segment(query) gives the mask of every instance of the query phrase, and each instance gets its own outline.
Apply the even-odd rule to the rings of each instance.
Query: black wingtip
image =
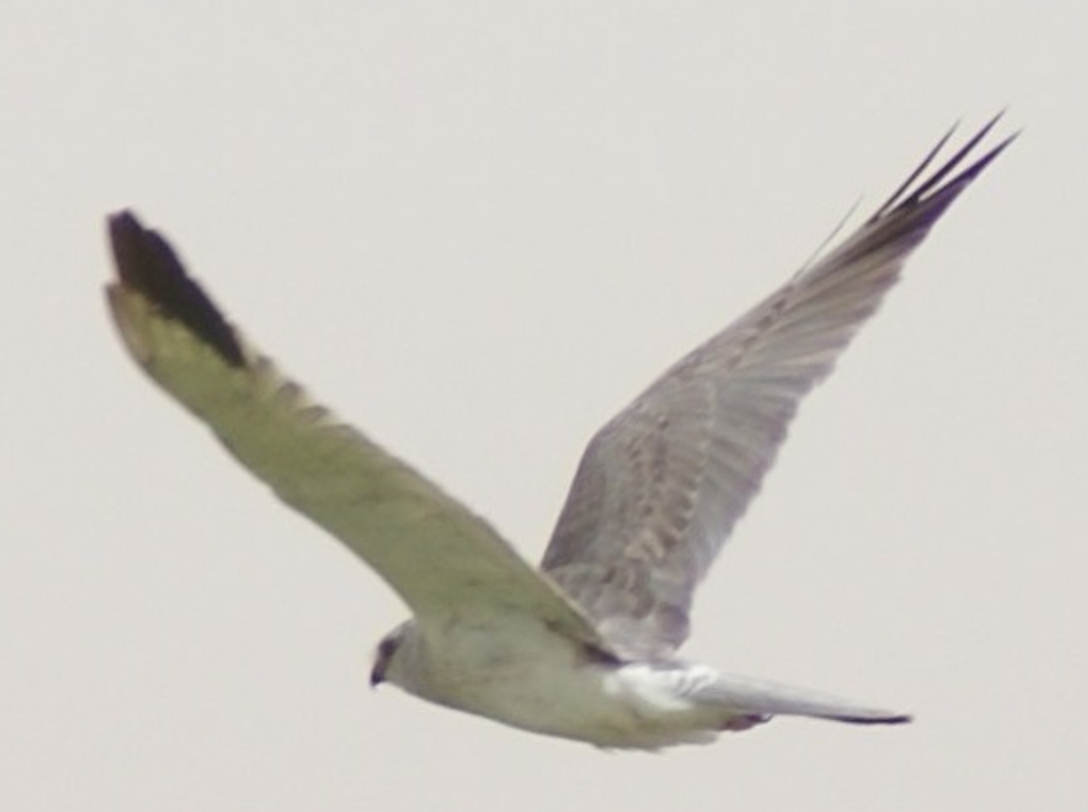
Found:
[[[143,295],[165,315],[181,322],[212,347],[231,365],[240,367],[245,365],[245,357],[234,331],[210,299],[196,282],[187,275],[178,257],[165,239],[155,231],[144,227],[131,211],[123,210],[108,216],[108,232],[118,275],[125,286]]]
[[[871,224],[895,212],[911,208],[941,198],[942,202],[931,207],[934,212],[934,219],[976,178],[1020,135],[1019,131],[1012,133],[964,168],[959,168],[1004,116],[1004,110],[994,116],[935,171],[916,187],[915,183],[931,165],[958,128],[953,126],[927,154],[917,167],[876,212],[870,219]],[[959,170],[949,181],[945,178]]]
[[[964,160],[992,130],[1004,115],[1004,110],[996,115],[977,132],[936,172],[911,194],[904,202],[911,203],[919,202],[926,198],[931,192],[935,194],[944,189],[960,186],[964,186],[976,177],[1016,138],[1019,133],[1014,133],[1000,142],[941,187],[941,182],[959,167]]]

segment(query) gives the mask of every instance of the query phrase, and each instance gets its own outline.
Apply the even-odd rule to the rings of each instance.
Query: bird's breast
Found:
[[[691,704],[670,694],[666,685],[657,685],[652,667],[604,662],[581,644],[554,632],[532,618],[508,617],[472,623],[456,623],[424,633],[425,653],[412,667],[415,672],[414,684],[406,687],[421,698],[534,732],[580,740],[605,747],[655,748],[684,741],[703,741],[713,737],[702,730],[692,730]]]
[[[411,665],[413,680],[406,688],[423,699],[539,732],[567,735],[564,730],[601,709],[605,666],[581,644],[553,631],[534,618],[511,617],[458,622],[425,629],[416,662]]]

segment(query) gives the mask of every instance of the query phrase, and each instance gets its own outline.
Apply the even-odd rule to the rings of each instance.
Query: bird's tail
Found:
[[[713,679],[694,680],[687,687],[688,697],[700,704],[719,706],[730,714],[735,714],[738,720],[749,719],[753,722],[777,715],[804,716],[856,724],[899,724],[911,721],[910,715],[866,706],[816,691],[740,676],[715,674]],[[725,716],[727,725],[732,716]]]

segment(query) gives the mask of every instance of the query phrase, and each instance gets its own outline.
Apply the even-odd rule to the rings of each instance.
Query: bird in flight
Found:
[[[950,205],[1012,141],[1014,134],[977,156],[997,117],[941,164],[934,163],[952,134],[948,133],[882,206],[854,232],[820,254],[745,315],[679,360],[591,438],[539,568],[532,567],[481,517],[315,401],[242,336],[188,273],[167,241],[125,210],[107,220],[117,277],[106,289],[112,315],[129,354],[157,384],[209,427],[232,454],[289,505],[331,533],[380,574],[414,615],[380,641],[370,683],[388,682],[427,700],[538,733],[587,742],[604,748],[652,748],[714,741],[721,731],[746,729],[781,714],[864,724],[906,722],[909,716],[778,683],[727,674],[679,659],[676,652],[688,635],[692,596],[771,466],[801,399],[829,373],[841,352],[899,278],[903,264]]]

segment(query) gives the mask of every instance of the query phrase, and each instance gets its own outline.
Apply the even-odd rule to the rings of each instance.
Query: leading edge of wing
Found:
[[[763,301],[675,364],[593,437],[584,454],[541,566],[581,607],[604,635],[623,656],[667,657],[686,639],[693,592],[758,490],[781,445],[801,399],[829,373],[843,350],[898,279],[904,262],[952,202],[1011,142],[1013,135],[972,161],[969,156],[997,122],[995,117],[929,177],[923,177],[952,133],[948,134],[869,220],[835,247],[822,253]]]
[[[552,583],[519,556],[486,522],[427,479],[310,400],[299,386],[281,375],[270,360],[248,345],[194,280],[161,234],[143,227],[134,214],[124,210],[108,218],[108,229],[119,279],[106,288],[113,317],[130,355],[163,389],[209,427],[236,458],[288,504],[331,533],[367,563],[399,594],[421,623],[440,622],[453,613],[522,611],[602,652],[608,651],[592,626]]]

